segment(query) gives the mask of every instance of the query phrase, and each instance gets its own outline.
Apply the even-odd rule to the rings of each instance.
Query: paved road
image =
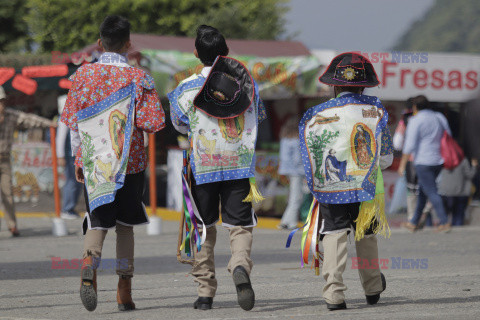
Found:
[[[136,228],[136,275],[134,279],[134,297],[138,310],[133,312],[118,313],[116,303],[116,276],[113,270],[104,270],[99,273],[99,305],[94,313],[87,312],[81,304],[79,296],[79,270],[52,270],[52,256],[70,260],[79,257],[82,249],[82,239],[78,221],[68,221],[70,235],[62,238],[51,237],[51,221],[47,218],[30,218],[20,220],[24,237],[11,239],[4,225],[0,234],[0,319],[83,319],[91,315],[98,319],[303,319],[311,318],[346,319],[480,319],[480,227],[467,227],[456,229],[449,234],[439,234],[426,230],[413,235],[402,230],[394,230],[390,240],[380,239],[380,258],[389,259],[388,268],[383,271],[387,279],[387,290],[383,293],[379,304],[373,307],[367,306],[358,278],[357,270],[353,270],[351,258],[343,277],[348,288],[346,293],[348,309],[344,311],[328,312],[321,298],[323,279],[315,276],[309,268],[299,269],[299,240],[297,236],[290,250],[283,247],[288,233],[275,230],[255,230],[253,258],[255,263],[252,279],[257,298],[256,306],[251,312],[245,312],[237,306],[234,286],[226,268],[228,262],[229,248],[226,232],[220,229],[216,252],[219,286],[213,311],[196,311],[191,308],[197,293],[187,266],[177,263],[175,255],[177,223],[168,221],[163,224],[163,234],[159,236],[147,236],[144,226]],[[105,242],[104,258],[114,258],[114,232],[110,232]],[[405,268],[410,261],[405,259],[424,259],[421,268]],[[400,268],[392,261],[392,257],[406,262],[405,267]],[[349,245],[349,257],[355,256],[353,239]]]

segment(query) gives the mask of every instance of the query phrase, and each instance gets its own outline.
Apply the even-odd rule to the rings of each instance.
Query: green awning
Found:
[[[269,58],[250,56],[233,56],[247,66],[259,87],[260,94],[263,99],[283,99],[298,96],[313,96],[317,95],[317,88],[316,83],[320,67],[320,61],[314,56],[274,57]],[[176,51],[142,50],[142,65],[148,68],[155,80],[157,91],[161,97],[165,97],[167,93],[171,91],[183,80],[195,73],[199,73],[203,67],[199,60],[192,53],[188,53]]]

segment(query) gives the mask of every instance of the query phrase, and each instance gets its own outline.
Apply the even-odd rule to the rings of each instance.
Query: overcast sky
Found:
[[[290,0],[290,11],[287,15],[287,34],[299,33],[294,39],[302,42],[311,49],[332,49],[340,51],[356,50],[365,51],[388,51],[413,22],[421,18],[434,2],[434,0]]]

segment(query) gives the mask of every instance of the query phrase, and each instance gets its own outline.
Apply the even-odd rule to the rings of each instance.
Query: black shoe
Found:
[[[194,309],[207,310],[208,310],[212,309],[213,299],[212,297],[198,297],[198,298],[194,303]]]
[[[380,293],[373,295],[366,295],[366,298],[367,304],[372,305],[377,304],[380,298]],[[382,289],[383,287],[382,293],[386,288],[386,281],[385,277],[383,273],[381,273]]]
[[[237,293],[237,299],[239,304],[242,309],[247,311],[251,310],[254,306],[255,302],[255,296],[250,280],[249,276],[245,269],[241,266],[237,266],[233,272],[233,280],[236,287]]]
[[[345,309],[347,308],[345,301],[339,304],[333,304],[325,303],[327,304],[327,308],[331,311],[333,311]]]

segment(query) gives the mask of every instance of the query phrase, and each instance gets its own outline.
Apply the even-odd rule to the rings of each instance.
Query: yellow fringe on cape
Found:
[[[265,200],[265,199],[257,188],[256,181],[255,177],[251,177],[250,179],[249,177],[250,187],[250,191],[246,198],[242,201],[245,202],[252,202],[257,203],[262,201]]]
[[[375,198],[369,201],[365,201],[361,203],[359,215],[355,222],[356,224],[355,241],[358,241],[364,238],[366,231],[375,223],[377,224],[373,230],[374,234],[378,234],[382,235],[386,238],[390,238],[391,232],[386,216],[385,207],[384,185],[382,172],[379,167],[377,176]]]

